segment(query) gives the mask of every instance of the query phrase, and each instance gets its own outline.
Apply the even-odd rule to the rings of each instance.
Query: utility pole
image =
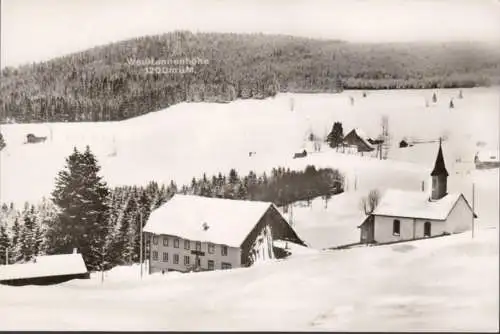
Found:
[[[140,276],[142,280],[143,274],[143,232],[142,215],[142,211],[139,211],[140,231]]]
[[[474,222],[475,208],[475,185],[473,182],[472,187],[472,212],[472,238],[474,238],[475,220]]]

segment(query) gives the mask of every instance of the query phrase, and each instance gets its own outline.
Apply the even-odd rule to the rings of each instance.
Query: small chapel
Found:
[[[473,219],[478,218],[462,193],[448,193],[447,180],[449,175],[445,165],[441,140],[440,141],[434,167],[430,174],[432,183],[431,192],[419,191],[408,191],[393,189],[386,190],[375,209],[363,222],[359,227],[361,231],[360,243],[388,243],[407,240],[413,240],[449,234],[460,233],[471,229]]]

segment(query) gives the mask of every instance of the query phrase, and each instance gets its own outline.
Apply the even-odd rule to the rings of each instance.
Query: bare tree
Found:
[[[368,195],[360,199],[360,209],[367,215],[371,214],[374,211],[378,204],[380,199],[380,192],[376,189],[370,191]]]
[[[328,207],[328,203],[331,198],[332,197],[330,193],[328,193],[322,196],[322,197],[324,201],[325,206],[324,207],[326,210]]]
[[[381,159],[387,160],[388,152],[389,150],[391,145],[390,141],[389,124],[389,118],[387,115],[383,115],[381,119],[381,133],[380,138],[384,141],[381,145]]]

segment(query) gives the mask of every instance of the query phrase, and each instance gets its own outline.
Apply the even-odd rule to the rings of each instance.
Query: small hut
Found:
[[[89,279],[90,275],[81,254],[76,253],[76,249],[73,254],[66,254],[39,256],[35,258],[32,262],[0,266],[0,284],[16,286],[31,285],[48,285],[61,283],[73,279]]]
[[[403,140],[400,141],[399,146],[401,148],[405,148],[409,146],[408,142],[407,141],[403,139]]]

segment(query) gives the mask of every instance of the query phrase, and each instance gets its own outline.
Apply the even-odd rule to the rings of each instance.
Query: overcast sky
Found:
[[[276,33],[311,37],[343,39],[349,41],[385,42],[390,41],[417,41],[481,40],[500,42],[500,0],[250,0],[244,1],[230,0],[1,0],[1,66],[16,65],[28,62],[44,60],[91,47],[138,36],[162,33],[178,29],[187,29],[193,31],[250,32]]]

